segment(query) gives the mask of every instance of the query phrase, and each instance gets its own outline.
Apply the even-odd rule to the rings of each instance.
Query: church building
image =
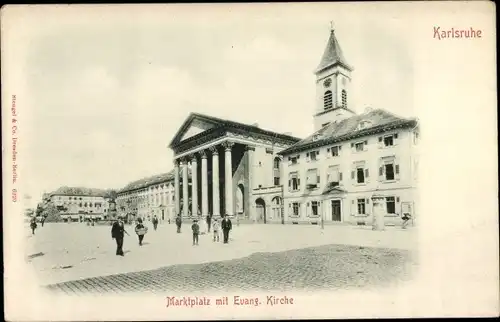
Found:
[[[191,113],[182,125],[172,140],[170,146],[174,153],[174,180],[175,212],[185,218],[191,218],[201,215],[203,219],[209,214],[216,218],[226,214],[238,222],[283,222],[283,180],[281,176],[282,168],[282,158],[278,153],[301,140],[293,136],[262,129],[256,124],[250,125],[196,113]]]
[[[404,213],[410,214],[415,218],[415,205],[418,157],[417,148],[419,129],[417,120],[400,117],[382,109],[368,109],[358,115],[349,103],[353,67],[348,64],[333,30],[331,30],[326,49],[316,70],[316,92],[315,109],[313,113],[314,133],[305,139],[262,129],[256,124],[250,125],[196,113],[190,114],[171,142],[170,147],[174,153],[174,180],[175,212],[186,218],[210,214],[216,217],[226,214],[240,222],[305,224],[334,223],[371,224],[372,212],[371,197],[376,194],[383,199],[386,224],[399,224]]]
[[[415,206],[418,156],[417,147],[419,131],[417,120],[404,118],[382,109],[367,109],[361,114],[356,114],[349,102],[353,68],[348,64],[333,30],[331,30],[326,49],[316,70],[316,102],[313,114],[314,134],[279,152],[283,159],[283,174],[284,222],[289,223],[301,223],[340,222],[356,224],[371,224],[373,212],[371,197],[375,194],[383,198],[385,211],[385,223],[390,224],[400,224],[403,213],[411,214],[415,219]]]

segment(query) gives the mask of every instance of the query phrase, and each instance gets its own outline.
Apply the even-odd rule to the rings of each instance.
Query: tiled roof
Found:
[[[63,186],[54,191],[55,192],[50,193],[51,196],[55,195],[70,196],[87,196],[102,197],[106,196],[106,190],[100,189],[91,188],[79,187],[71,187]]]
[[[181,127],[174,138],[171,142],[169,146],[172,147],[179,143],[180,143],[180,138],[184,132],[189,126],[191,124],[192,120],[196,118],[206,122],[212,123],[217,127],[224,127],[235,128],[254,133],[259,133],[265,135],[272,136],[288,142],[292,144],[299,141],[300,139],[291,135],[285,134],[263,129],[255,125],[251,125],[247,124],[211,116],[198,113],[191,113]],[[202,131],[201,135],[204,133]]]
[[[319,147],[329,144],[339,142],[386,131],[396,127],[409,127],[417,125],[416,119],[411,119],[403,118],[381,109],[376,109],[367,113],[353,116],[335,123],[331,123],[304,139],[279,153],[279,154],[284,155],[302,151],[307,149]],[[360,123],[367,121],[369,125],[363,129],[359,129]]]
[[[163,183],[169,181],[174,180],[174,170],[172,170],[167,173],[160,174],[140,179],[132,182],[127,185],[122,189],[121,189],[117,192],[121,193],[134,190],[143,188],[156,184]]]
[[[344,56],[338,41],[333,30],[332,30],[325,50],[319,65],[316,70],[316,74],[326,68],[335,64],[339,64],[345,67],[350,70],[352,70],[352,68],[347,62]]]

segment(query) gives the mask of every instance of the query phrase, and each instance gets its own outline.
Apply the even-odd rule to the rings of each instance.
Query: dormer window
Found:
[[[367,128],[371,126],[371,122],[369,121],[364,121],[360,122],[360,123],[358,127],[358,130],[361,130]]]
[[[312,138],[313,142],[319,140],[321,137],[321,135],[319,134],[314,134]]]

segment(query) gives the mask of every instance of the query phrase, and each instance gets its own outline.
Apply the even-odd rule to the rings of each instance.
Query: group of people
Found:
[[[211,224],[211,219],[212,219],[210,215],[207,216],[207,220],[208,232],[210,232],[212,227],[213,232],[213,242],[219,242],[219,233],[221,229],[223,233],[223,243],[226,244],[229,242],[229,233],[232,228],[232,222],[226,214],[220,224],[216,218],[214,219],[213,228]],[[198,223],[198,219],[194,219],[191,226],[193,237],[193,245],[198,245],[199,240],[200,228]],[[177,233],[181,233],[182,220],[180,214],[176,218]]]
[[[213,242],[219,242],[219,235],[221,230],[223,234],[223,243],[228,245],[229,239],[229,234],[232,229],[232,223],[228,216],[224,215],[222,220],[219,224],[218,218],[214,218],[212,226],[212,218],[209,214],[207,218],[208,233],[212,228],[213,234]],[[123,247],[123,243],[125,234],[129,235],[125,228],[123,217],[119,217],[113,224],[111,230],[112,239],[115,239],[117,247],[116,250],[116,255],[120,256],[124,256]],[[148,229],[143,223],[143,219],[139,218],[135,227],[135,231],[138,237],[139,246],[143,246],[143,241]],[[198,245],[200,232],[200,227],[196,218],[191,226],[193,238],[193,245]],[[177,233],[181,233],[182,219],[179,213],[176,218]],[[154,215],[152,222],[155,231],[157,230],[159,219]]]

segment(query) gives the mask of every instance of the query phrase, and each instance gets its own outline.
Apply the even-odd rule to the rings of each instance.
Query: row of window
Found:
[[[173,199],[174,193],[174,192],[167,194],[167,192],[163,192],[165,193],[160,193],[152,195],[133,196],[129,197],[122,196],[116,199],[119,200],[127,199],[132,200],[142,200],[147,199],[152,200],[155,198],[161,198],[164,196],[170,195]]]
[[[99,208],[102,207],[102,203],[94,203],[80,202],[78,203],[75,201],[65,201],[64,200],[63,205],[76,205],[78,204],[79,207],[95,207]]]
[[[357,198],[356,200],[352,200],[352,205],[356,207],[354,212],[351,214],[356,215],[368,215],[372,212],[369,211],[370,199],[368,198]],[[386,214],[391,215],[397,215],[397,205],[400,201],[400,198],[395,196],[389,196],[385,198],[385,204]],[[306,203],[306,215],[312,217],[316,217],[321,215],[320,208],[320,201],[311,201]],[[290,217],[301,217],[301,202],[293,202],[288,205],[291,209]]]
[[[380,158],[378,173],[378,181],[387,182],[398,180],[400,172],[400,166],[396,162],[395,157]],[[350,178],[356,184],[363,184],[369,182],[370,174],[369,168],[364,161],[354,163]],[[326,183],[335,186],[340,185],[343,181],[343,174],[340,170],[340,165],[335,165],[328,168],[326,178]],[[306,187],[310,189],[319,187],[321,182],[321,176],[318,169],[308,169],[306,173]],[[300,173],[296,171],[289,174],[288,187],[291,192],[300,190]]]
[[[356,209],[357,209],[356,215],[369,215],[368,207],[370,203],[370,199],[368,198],[359,198],[351,201],[353,205],[357,205]],[[389,197],[385,197],[385,205],[386,213],[390,215],[396,215],[396,204],[400,202],[400,198],[399,197],[391,196],[387,196]]]
[[[137,194],[145,195],[143,196],[150,195],[151,195],[152,191],[155,190],[162,190],[162,188],[158,186],[154,186],[156,187],[147,188],[146,190],[137,191],[132,193],[128,193],[122,194],[118,197],[121,198],[131,198],[140,196]],[[170,188],[165,188],[163,193],[166,193],[171,191],[173,194],[173,187],[168,187]],[[159,192],[160,194],[163,192]]]
[[[82,198],[82,197],[70,197],[67,199],[72,200],[85,200],[83,199]],[[58,196],[58,200],[62,200],[63,198],[62,196]],[[92,199],[96,197],[83,197],[83,198],[87,199],[92,198]],[[101,199],[102,201],[102,198],[95,198],[97,199]]]
[[[378,137],[379,148],[386,147],[386,148],[394,146],[397,144],[398,135],[399,134],[396,133],[392,134]],[[355,142],[351,143],[351,150],[356,153],[363,152],[367,151],[368,139],[363,141]],[[335,145],[330,147],[327,147],[326,152],[326,157],[340,157],[342,149],[342,145]],[[320,150],[314,150],[306,153],[306,162],[316,161],[319,160]],[[299,164],[300,155],[288,157],[289,165]]]

